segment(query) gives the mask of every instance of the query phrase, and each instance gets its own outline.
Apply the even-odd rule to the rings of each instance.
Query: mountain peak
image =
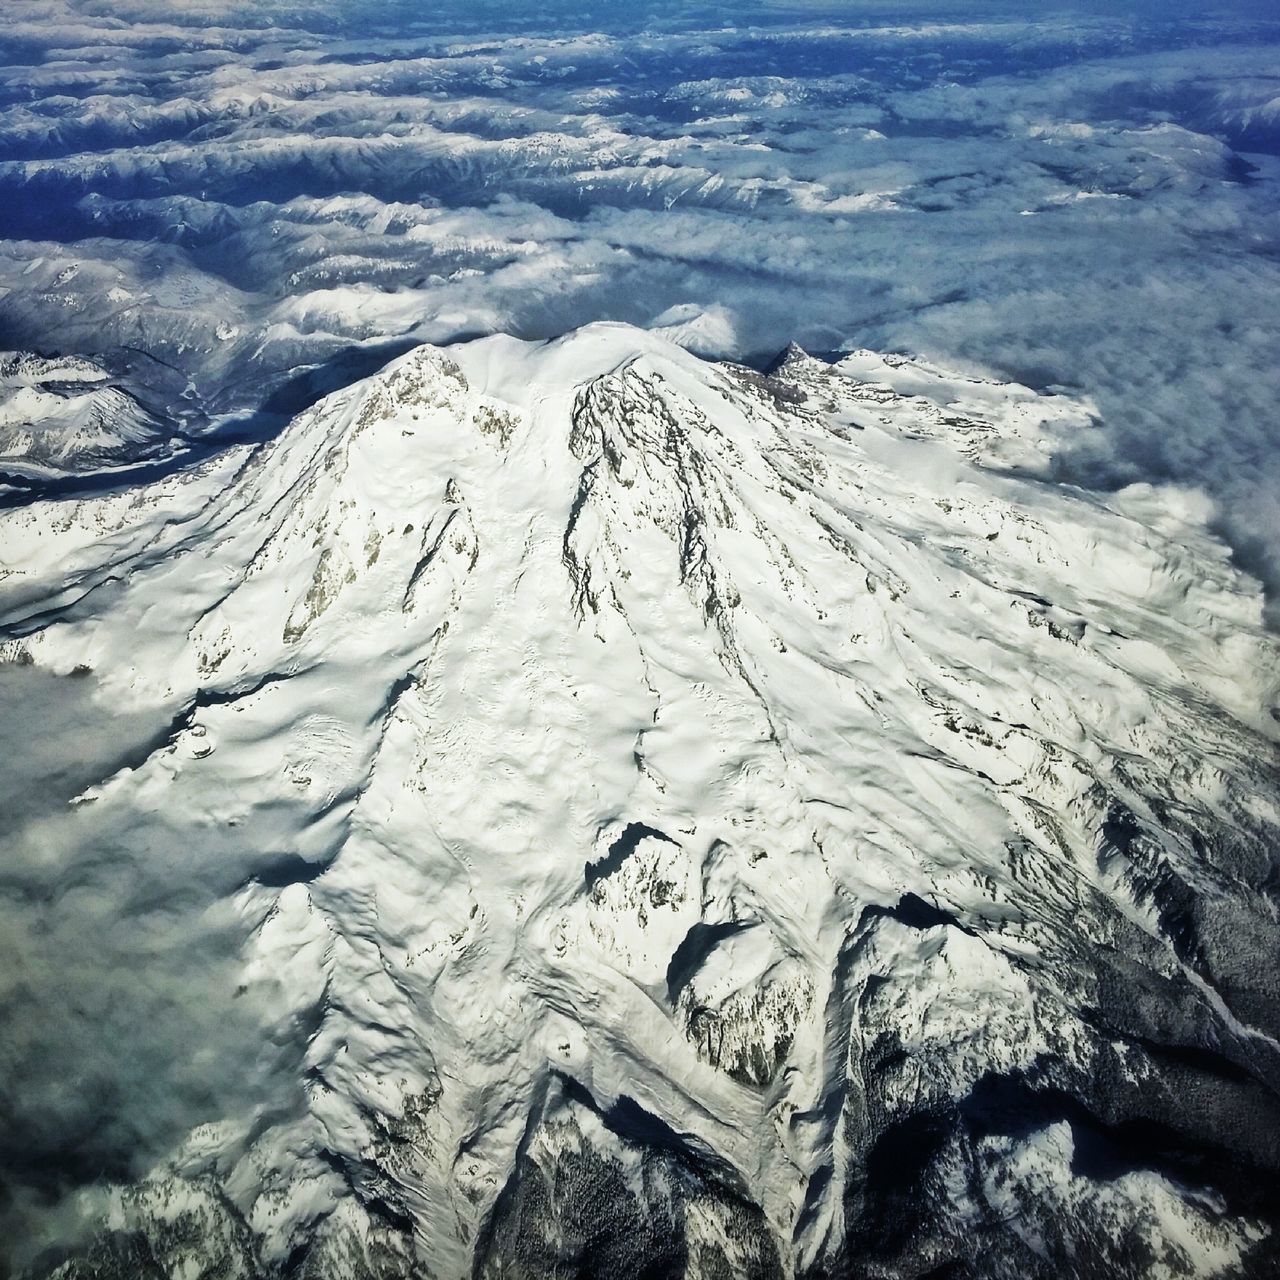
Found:
[[[798,343],[792,340],[765,366],[765,375],[772,375],[787,368],[802,365],[813,358]]]
[[[538,345],[501,337],[415,352],[301,415],[276,441],[145,495],[73,503],[48,575],[74,571],[79,601],[109,578],[121,582],[112,610],[32,616],[20,643],[27,664],[50,673],[90,667],[113,697],[173,717],[160,745],[79,799],[138,849],[159,805],[192,842],[213,842],[235,888],[244,1003],[266,1026],[308,1029],[269,1088],[304,1088],[303,1100],[183,1141],[130,1202],[131,1228],[159,1240],[178,1207],[200,1203],[205,1229],[273,1267],[294,1255],[393,1259],[381,1273],[502,1274],[511,1258],[536,1258],[538,1275],[571,1264],[585,1232],[624,1275],[653,1250],[760,1277],[845,1270],[854,1256],[900,1271],[904,1248],[971,1258],[985,1274],[1012,1275],[1025,1247],[995,1203],[1014,1196],[1038,1233],[1056,1232],[1060,1209],[1113,1213],[1117,1182],[1071,1159],[1076,1140],[1116,1147],[1128,1118],[1159,1129],[1162,1150],[1211,1142],[1192,1087],[1201,1068],[1249,1081],[1272,1069],[1279,1018],[1248,941],[1263,920],[1271,818],[1255,802],[1277,761],[1272,705],[1280,676],[1254,584],[1237,574],[1193,510],[1150,488],[1102,500],[1000,472],[999,440],[1019,441],[1065,405],[1008,393],[920,392],[920,369],[897,368],[909,391],[794,356],[771,377],[701,360],[665,338],[611,324]],[[1125,1149],[1126,1193],[1228,1253],[1246,1246],[1197,1194]],[[926,1186],[905,1246],[865,1234],[869,1197],[904,1197]],[[991,1091],[1016,1094],[1028,1131],[992,1136],[980,1122]],[[46,513],[3,514],[6,546],[56,537]],[[1261,1091],[1242,1085],[1234,1119],[1257,1126],[1280,1116]],[[629,1238],[624,1224],[673,1215],[662,1240]],[[109,534],[110,555],[74,538],[88,526]],[[1188,915],[1189,885],[1216,884]]]

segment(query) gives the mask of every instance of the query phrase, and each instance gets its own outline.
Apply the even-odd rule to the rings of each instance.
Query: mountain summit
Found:
[[[1143,486],[1104,496],[1042,482],[1054,431],[1089,431],[1089,412],[1070,401],[861,351],[832,366],[791,348],[769,374],[702,360],[654,334],[600,324],[547,344],[496,338],[413,353],[304,413],[269,445],[238,448],[144,489],[4,511],[3,654],[33,677],[78,674],[89,698],[164,726],[75,797],[86,846],[108,831],[138,877],[203,886],[199,918],[236,942],[226,1001],[262,1031],[242,1106],[208,1118],[107,1198],[100,1231],[59,1276],[531,1277],[582,1276],[1154,1277],[1265,1274],[1280,1223],[1266,1189],[1280,1173],[1280,998],[1274,949],[1280,817],[1275,805],[1280,667],[1255,584],[1233,568],[1194,494]]]

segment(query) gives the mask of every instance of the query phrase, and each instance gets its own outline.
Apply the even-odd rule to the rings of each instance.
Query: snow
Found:
[[[221,1242],[235,1213],[269,1265],[307,1241],[325,1257],[418,1256],[444,1277],[485,1265],[483,1242],[535,1230],[499,1196],[518,1170],[572,1150],[617,1163],[630,1194],[643,1195],[634,1138],[618,1138],[609,1118],[626,1102],[661,1120],[702,1173],[685,1229],[736,1266],[766,1266],[768,1250],[735,1256],[721,1165],[759,1213],[784,1273],[837,1258],[874,1124],[965,1098],[989,1072],[1034,1074],[1048,1060],[1085,1079],[1130,1046],[1086,1011],[1107,999],[1098,973],[1067,958],[1111,947],[1235,1061],[1277,1046],[1235,996],[1241,981],[1228,947],[1197,973],[1169,939],[1137,845],[1102,865],[1100,826],[1121,805],[1152,835],[1166,882],[1200,883],[1222,830],[1275,839],[1274,812],[1249,801],[1275,760],[1280,670],[1255,583],[1233,568],[1196,498],[1150,487],[1104,498],[1036,480],[1060,424],[1088,429],[1089,406],[861,351],[830,367],[795,350],[771,376],[702,361],[663,334],[602,323],[545,344],[499,337],[418,351],[308,410],[273,441],[137,491],[0,513],[8,655],[59,676],[86,666],[99,704],[173,723],[162,744],[83,793],[102,822],[141,837],[162,814],[173,859],[243,867],[229,901],[243,968],[238,1003],[298,1056],[276,1070],[302,1101],[249,1107],[177,1145],[119,1211],[147,1231],[212,1182],[231,1207],[202,1209]],[[1172,1240],[1209,1232],[1204,1253],[1171,1245],[1143,1275],[1164,1275],[1173,1249],[1194,1275],[1228,1274],[1253,1228],[1213,1227],[1190,1191],[1145,1172],[1100,1189],[1070,1171],[1069,1135],[1058,1125],[980,1152],[989,1198],[1037,1196],[1049,1216],[1102,1202],[1123,1221],[1164,1222]],[[1233,911],[1256,911],[1244,872],[1217,887]],[[1157,814],[1171,795],[1210,851]],[[1031,1241],[1043,1219],[1023,1210],[1015,1232]],[[981,1213],[957,1191],[952,1220]]]
[[[0,354],[0,470],[9,475],[38,478],[100,467],[104,469],[156,453],[165,441],[162,426],[127,390],[112,384],[106,371],[81,358],[44,358],[24,353]]]

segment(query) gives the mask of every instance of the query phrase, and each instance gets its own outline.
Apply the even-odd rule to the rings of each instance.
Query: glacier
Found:
[[[1235,566],[1195,491],[1141,483],[1108,495],[1051,482],[1055,441],[1096,429],[1087,403],[865,350],[827,361],[792,346],[766,370],[699,358],[662,333],[600,322],[543,343],[502,336],[416,349],[305,410],[268,443],[240,443],[151,479],[0,510],[0,674],[75,689],[82,714],[44,729],[70,743],[95,718],[122,726],[95,775],[77,778],[41,873],[52,896],[104,848],[156,899],[138,919],[220,947],[203,980],[211,1024],[182,1053],[235,1058],[243,1091],[137,1171],[91,1193],[75,1243],[31,1262],[58,1277],[865,1277],[1268,1276],[1277,1262],[1280,1141],[1278,972],[1280,657],[1257,583]]]

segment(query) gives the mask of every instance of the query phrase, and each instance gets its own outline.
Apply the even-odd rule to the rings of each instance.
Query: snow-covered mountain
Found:
[[[109,468],[156,454],[169,439],[160,422],[129,390],[117,384],[101,366],[80,357],[44,357],[29,353],[0,353],[0,480],[45,479],[70,472]]]
[[[198,1126],[139,1181],[111,1193],[98,1236],[57,1275],[359,1278],[605,1276],[1145,1277],[1271,1275],[1280,1223],[1280,994],[1276,953],[1280,664],[1255,584],[1235,569],[1194,493],[1141,486],[1103,497],[1042,482],[1053,439],[1092,428],[1085,406],[866,352],[829,366],[793,348],[766,374],[702,361],[659,335],[599,324],[545,345],[494,337],[444,350],[424,347],[310,409],[268,446],[237,448],[149,487],[2,513],[4,657],[33,674],[78,675],[96,703],[169,726],[75,800],[134,866],[227,885],[218,908],[242,942],[234,1002],[260,1028],[264,1063],[294,1086]]]

